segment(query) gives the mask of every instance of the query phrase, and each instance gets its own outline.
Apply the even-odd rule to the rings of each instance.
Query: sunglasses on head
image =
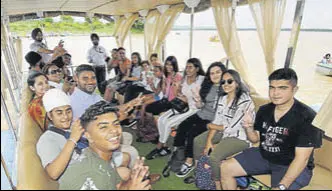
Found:
[[[54,70],[50,71],[50,74],[55,75],[53,74],[62,73],[62,70],[60,69],[56,69],[58,70]]]
[[[223,85],[227,84],[226,83],[230,85],[235,81],[233,79],[229,79],[227,80],[222,80],[221,83]]]

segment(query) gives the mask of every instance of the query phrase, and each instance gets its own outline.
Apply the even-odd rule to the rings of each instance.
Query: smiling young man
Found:
[[[89,65],[81,65],[76,68],[76,73],[73,79],[77,82],[77,86],[73,93],[70,97],[70,100],[73,112],[73,119],[75,120],[80,118],[86,111],[91,105],[95,104],[100,101],[104,101],[100,95],[95,92],[97,85],[97,81],[95,71],[93,67]],[[137,151],[134,147],[130,146],[132,142],[132,134],[125,132],[123,134],[123,139],[122,144],[121,151],[129,153],[131,157],[131,159],[135,159],[138,155]],[[135,99],[129,103],[121,106],[117,106],[121,113],[120,119],[123,120],[127,117],[126,115],[127,111],[134,107],[138,103],[139,105],[140,99]],[[134,161],[131,161],[130,165],[131,167],[134,165]]]
[[[260,147],[248,149],[236,157],[225,162],[221,165],[222,181],[222,187],[227,190],[236,189],[236,182],[235,177],[250,175],[271,174],[271,184],[273,189],[280,190],[297,190],[303,188],[309,184],[313,174],[314,163],[313,154],[315,148],[319,148],[322,143],[322,132],[311,124],[316,114],[313,110],[296,99],[294,97],[298,89],[297,82],[298,78],[294,70],[290,69],[278,69],[269,76],[269,95],[272,103],[260,107],[254,122],[250,114],[245,114],[244,126],[248,137],[251,142],[256,143],[260,142]]]
[[[60,184],[60,190],[75,190],[118,190],[147,190],[151,189],[150,180],[143,180],[148,174],[148,167],[144,167],[143,161],[138,160],[138,161],[132,171],[128,171],[122,172],[116,169],[114,163],[112,162],[113,152],[119,149],[122,134],[122,130],[118,116],[118,109],[110,106],[107,102],[101,101],[89,107],[80,119],[82,125],[85,130],[85,136],[89,142],[89,147],[81,155],[77,162],[69,167],[63,176],[63,180]],[[125,181],[123,177],[129,177]]]
[[[71,164],[72,160],[79,156],[77,152],[76,152],[75,148],[83,133],[83,129],[81,126],[79,121],[72,123],[72,109],[70,105],[70,101],[67,95],[62,91],[58,89],[52,89],[47,91],[43,97],[43,104],[47,113],[47,116],[51,123],[48,129],[40,138],[36,146],[37,148],[37,152],[41,160],[42,164],[46,171],[49,176],[54,180],[59,180],[61,183],[61,176],[67,167],[67,166]],[[68,132],[70,135],[67,140],[64,135],[58,133],[59,131],[64,132]]]

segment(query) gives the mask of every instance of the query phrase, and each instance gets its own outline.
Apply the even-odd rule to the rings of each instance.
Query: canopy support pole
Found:
[[[4,66],[3,59],[2,55],[1,58],[1,73],[4,77],[4,80],[7,88],[8,88],[13,104],[17,112],[19,112],[19,107],[18,107],[16,99],[13,92],[9,81],[9,77],[6,70]]]
[[[189,54],[189,58],[192,58],[193,46],[193,38],[194,22],[194,14],[195,8],[193,8],[195,7],[191,8],[191,20],[190,35],[190,47]]]
[[[20,90],[20,89],[19,85],[21,81],[21,74],[19,74],[19,71],[16,60],[15,61],[16,56],[15,55],[12,51],[15,51],[10,40],[10,39],[7,26],[7,22],[4,16],[1,19],[1,49],[4,55],[3,55],[0,57],[4,56],[6,59],[7,63],[7,67],[11,75],[10,76],[12,79],[13,85],[13,89],[18,89],[19,92]]]
[[[1,155],[1,164],[7,177],[7,179],[12,189],[12,190],[16,190],[16,187],[14,185],[11,177],[6,164],[3,157],[2,152]]]
[[[132,37],[131,30],[129,30],[129,42],[130,50],[130,54],[134,53],[133,52],[132,43]]]
[[[1,91],[1,108],[4,114],[7,121],[7,123],[14,136],[16,143],[18,139],[17,138],[16,132],[15,130],[11,119],[9,113],[6,103],[3,96],[3,94]]]
[[[284,68],[292,68],[293,64],[294,57],[297,46],[298,39],[301,28],[302,18],[303,20],[303,14],[304,10],[305,0],[297,0],[297,2],[294,19],[293,24],[290,41],[289,44],[287,52],[287,54]]]
[[[146,34],[145,27],[146,17],[143,17],[144,25],[144,52],[145,60],[148,60],[149,59],[147,53],[147,45]]]

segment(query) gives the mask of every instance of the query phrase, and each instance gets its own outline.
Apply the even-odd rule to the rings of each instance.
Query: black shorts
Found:
[[[278,186],[283,178],[287,172],[289,166],[279,165],[270,163],[268,160],[264,159],[260,152],[260,148],[251,148],[246,150],[242,153],[236,156],[235,158],[240,164],[245,171],[246,171],[247,175],[256,175],[271,174],[271,183],[272,187],[278,187]],[[305,168],[303,172],[300,175],[288,189],[291,190],[298,190],[309,185],[311,179],[313,174],[312,170]]]

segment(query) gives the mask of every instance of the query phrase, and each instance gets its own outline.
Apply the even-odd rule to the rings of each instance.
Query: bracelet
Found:
[[[77,146],[77,142],[70,138],[70,139],[67,140],[70,141],[74,143],[75,145],[76,146]]]

